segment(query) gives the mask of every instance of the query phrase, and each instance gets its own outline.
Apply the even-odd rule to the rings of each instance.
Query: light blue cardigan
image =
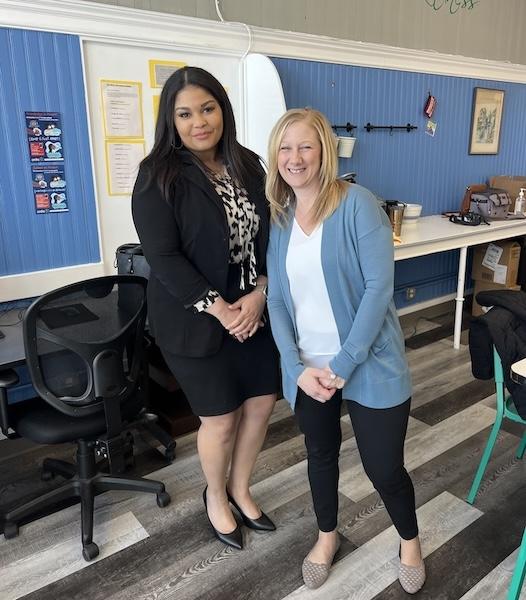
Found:
[[[321,251],[322,268],[341,343],[341,350],[329,364],[333,372],[346,380],[342,397],[372,408],[388,408],[402,403],[411,396],[411,379],[405,353],[404,341],[393,301],[394,261],[392,230],[387,216],[372,193],[359,185],[353,184],[338,208],[323,224]],[[297,380],[305,367],[301,361],[296,343],[297,334],[292,301],[286,269],[286,257],[293,221],[291,213],[285,226],[272,224],[267,257],[268,280],[268,307],[273,335],[280,352],[284,395],[294,409],[297,392]]]

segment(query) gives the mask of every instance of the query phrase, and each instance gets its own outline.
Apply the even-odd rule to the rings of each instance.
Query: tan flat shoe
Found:
[[[416,594],[424,585],[426,578],[426,574],[424,561],[423,560],[420,566],[416,566],[405,565],[400,561],[398,578],[401,586],[408,594]]]
[[[305,558],[302,565],[302,574],[305,586],[310,589],[316,589],[323,585],[328,578],[330,569],[340,545],[340,541],[339,540],[334,554],[330,562],[326,563],[315,563]]]

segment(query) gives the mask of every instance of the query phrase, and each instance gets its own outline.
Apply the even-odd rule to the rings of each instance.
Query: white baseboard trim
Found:
[[[432,307],[455,299],[456,297],[456,293],[452,293],[450,294],[434,298],[429,300],[403,307],[397,310],[398,317],[405,315]]]
[[[31,272],[0,277],[0,302],[6,302],[35,297],[52,290],[81,280],[93,278],[109,274],[105,272],[105,267],[103,263],[94,263],[92,264],[77,265],[68,267]]]

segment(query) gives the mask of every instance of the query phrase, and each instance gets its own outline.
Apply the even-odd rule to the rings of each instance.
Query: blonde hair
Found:
[[[315,130],[321,144],[320,189],[317,201],[313,208],[312,218],[318,223],[329,217],[338,207],[348,188],[348,183],[337,178],[338,168],[338,161],[336,149],[336,140],[329,122],[321,112],[308,108],[289,109],[278,121],[273,128],[269,138],[268,159],[268,171],[266,179],[266,195],[270,203],[271,215],[272,220],[282,225],[286,222],[288,205],[294,198],[294,191],[284,180],[281,176],[278,169],[278,154],[284,136],[289,126],[298,122],[305,122]]]

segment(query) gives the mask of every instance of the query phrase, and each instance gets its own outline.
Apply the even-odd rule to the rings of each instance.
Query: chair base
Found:
[[[45,458],[42,465],[41,478],[44,481],[48,481],[54,478],[54,476],[59,475],[67,479],[75,477],[77,470],[76,465],[62,460],[49,458]]]
[[[111,490],[126,490],[136,492],[144,492],[156,494],[158,507],[163,507],[169,505],[170,499],[162,482],[136,477],[127,477],[102,473],[98,471],[95,460],[94,441],[78,440],[77,464],[73,465],[54,459],[45,459],[43,468],[66,477],[70,479],[61,486],[5,514],[4,534],[6,539],[18,536],[18,523],[30,517],[46,510],[60,502],[76,497],[80,498],[81,510],[81,535],[84,559],[88,561],[96,557],[99,552],[97,545],[93,541],[93,527],[94,497],[99,493]]]
[[[151,415],[155,418],[149,418],[150,413],[146,414],[143,423],[145,427],[154,438],[156,438],[165,448],[164,455],[171,463],[175,458],[175,453],[176,443],[172,436],[157,424],[157,416]]]
[[[142,409],[138,416],[131,422],[127,423],[126,427],[129,429],[134,429],[138,431],[142,428],[146,429],[152,437],[156,439],[164,448],[164,455],[171,463],[175,458],[175,454],[176,442],[170,433],[169,433],[158,424],[158,416],[155,414],[150,412],[146,409]],[[159,451],[163,452],[160,448]]]

